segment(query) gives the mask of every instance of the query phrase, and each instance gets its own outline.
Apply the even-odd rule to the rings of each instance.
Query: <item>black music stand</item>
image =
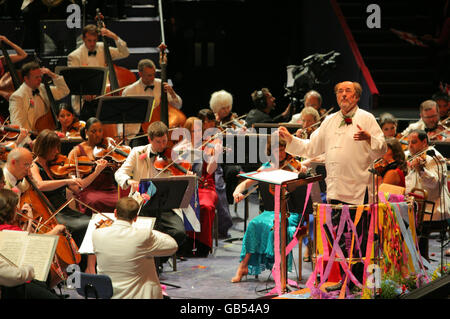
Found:
[[[54,69],[56,73],[64,77],[65,81],[68,86],[70,90],[70,95],[100,95],[104,92],[106,84],[107,76],[107,69],[104,67],[70,67],[58,66]]]
[[[97,110],[96,117],[104,124],[122,124],[123,132],[123,140],[125,140],[125,123],[141,123],[149,121],[149,119],[154,98],[150,96],[109,96],[100,98]]]
[[[151,197],[149,201],[142,206],[140,213],[140,215],[154,217],[158,218],[161,212],[173,209],[184,208],[188,208],[196,186],[196,175],[184,175],[182,176],[158,177],[140,180],[139,189],[140,193],[146,193],[149,187],[149,182],[152,182],[156,188],[156,192]],[[182,288],[179,286],[162,282],[160,283],[177,288]]]
[[[107,80],[107,68],[103,67],[91,67],[87,66],[83,67],[72,67],[58,66],[54,69],[56,73],[64,77],[66,83],[70,90],[70,95],[79,95],[80,111],[80,116],[85,106],[82,106],[82,95],[102,95],[105,91]],[[91,116],[87,116],[88,117],[82,120],[86,120]],[[69,103],[71,103],[72,99],[69,99]]]

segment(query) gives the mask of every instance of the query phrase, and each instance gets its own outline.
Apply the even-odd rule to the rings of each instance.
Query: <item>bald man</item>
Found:
[[[3,168],[3,172],[5,181],[5,189],[11,189],[15,187],[20,191],[19,195],[27,190],[29,186],[28,182],[23,178],[30,175],[30,168],[33,161],[33,156],[31,152],[25,148],[19,147],[12,150],[8,155],[6,164]]]

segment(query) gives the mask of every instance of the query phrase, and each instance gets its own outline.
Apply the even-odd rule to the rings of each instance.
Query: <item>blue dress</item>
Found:
[[[251,256],[248,265],[248,275],[258,275],[264,270],[273,268],[275,258],[274,249],[274,198],[269,189],[269,184],[265,183],[259,182],[259,190],[262,198],[262,202],[264,209],[261,213],[250,221],[244,235],[240,259],[241,262],[248,252]],[[295,206],[291,198],[288,201],[288,207],[302,206],[296,212],[291,210],[288,219],[288,239],[287,244],[291,241],[298,225],[300,221],[303,205],[298,205],[298,199]],[[295,193],[303,202],[306,195],[306,187],[299,187]],[[287,262],[289,272],[292,268],[292,251],[288,256]],[[308,201],[307,212],[312,212],[312,208],[311,201]],[[270,163],[265,163],[262,167],[270,167]]]

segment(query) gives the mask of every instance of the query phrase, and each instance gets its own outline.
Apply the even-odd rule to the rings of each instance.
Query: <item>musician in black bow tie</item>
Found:
[[[105,67],[106,64],[105,59],[103,42],[98,42],[98,27],[92,24],[88,24],[83,28],[82,35],[83,44],[68,55],[68,66],[77,67],[90,66]],[[100,31],[103,36],[113,39],[115,42],[116,47],[110,47],[111,58],[114,60],[125,58],[129,56],[129,50],[125,41],[120,38],[117,34],[106,28],[102,28]],[[79,115],[80,111],[79,97],[72,97],[72,106],[75,112]],[[84,101],[91,101],[95,96],[83,96]]]
[[[140,79],[125,88],[121,96],[153,96],[155,100],[155,105],[159,105],[161,96],[161,79],[155,79],[156,69],[154,62],[148,59],[144,59],[138,62],[138,72]],[[164,89],[167,93],[168,101],[171,105],[179,109],[182,107],[182,99],[174,90],[172,86],[167,83],[164,83]],[[128,138],[135,136],[140,131],[141,124],[125,124],[125,132]]]
[[[402,132],[402,136],[408,136],[411,131],[416,130],[421,130],[425,131],[430,139],[443,139],[441,138],[437,138],[438,136],[441,137],[441,132],[445,133],[445,127],[442,126],[439,121],[440,119],[440,115],[439,108],[436,102],[432,100],[427,100],[422,102],[420,106],[420,120],[416,122],[411,124]]]
[[[68,95],[70,91],[63,77],[52,72],[46,68],[42,68],[35,62],[30,62],[23,65],[22,70],[24,81],[20,87],[11,95],[10,100],[9,108],[11,124],[18,125],[23,128],[30,131],[35,129],[35,124],[37,119],[49,112],[50,102],[41,77],[46,74],[53,80],[53,84],[50,88],[53,96],[56,101]]]

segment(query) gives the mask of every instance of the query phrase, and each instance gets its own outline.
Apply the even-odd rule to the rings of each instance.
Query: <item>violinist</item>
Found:
[[[245,129],[245,123],[242,121],[232,121],[238,118],[238,115],[232,111],[233,100],[233,96],[228,92],[224,90],[220,90],[212,93],[211,95],[209,103],[211,110],[214,112],[218,125],[221,126],[227,123],[232,127],[238,130],[241,129]]]
[[[26,265],[18,267],[10,265],[0,257],[0,286],[2,299],[60,299],[57,295],[49,289],[48,285],[44,282],[40,281],[34,279],[34,266]],[[0,231],[6,230],[13,231],[23,231],[21,228],[15,225],[16,216],[16,212],[19,201],[18,195],[10,189],[0,189]],[[51,235],[57,235],[63,232],[65,229],[64,225],[58,225],[46,234]]]
[[[262,89],[252,92],[251,97],[253,104],[254,108],[250,110],[246,118],[247,127],[251,127],[255,123],[271,123],[286,122],[289,120],[291,104],[290,103],[284,112],[274,117],[269,114],[276,108],[275,98],[267,88],[262,88]]]
[[[447,169],[444,158],[434,149],[429,147],[429,140],[426,132],[422,130],[412,130],[408,136],[408,146],[407,159],[409,171],[405,178],[406,182],[406,193],[410,193],[413,188],[417,188],[426,190],[428,194],[428,200],[435,202],[433,217],[433,221],[438,220],[444,220],[450,217],[449,212],[450,199],[447,184]],[[425,152],[431,149],[435,155],[435,159]],[[428,214],[425,218],[429,217]]]
[[[405,158],[405,154],[399,141],[392,137],[388,137],[386,141],[388,148],[388,150],[379,161],[375,164],[374,168],[379,175],[378,184],[384,183],[398,186],[405,187],[405,177],[407,173],[407,168]]]
[[[78,198],[84,203],[101,212],[113,212],[118,198],[118,192],[114,177],[114,172],[110,167],[106,168],[107,162],[104,158],[96,161],[97,165],[93,173],[86,177],[90,185],[85,185],[82,190],[78,193]],[[80,134],[84,141],[74,147],[68,156],[69,160],[73,163],[78,159],[84,159],[88,161],[95,162],[96,158],[94,151],[99,148],[107,148],[104,140],[102,123],[96,118],[90,118],[86,123],[85,127],[81,129]],[[82,208],[83,211],[90,214],[91,212]]]
[[[259,183],[255,180],[247,179],[238,185],[234,191],[233,196],[236,203],[244,199],[244,191],[257,184],[262,200],[263,211],[249,222],[247,229],[244,235],[239,265],[236,274],[231,280],[232,283],[240,282],[243,276],[252,275],[259,275],[264,269],[272,269],[274,262],[274,244],[273,240],[274,210],[274,196],[268,183]],[[286,153],[286,142],[283,138],[279,137],[279,145],[272,148],[271,141],[279,132],[274,132],[268,137],[267,144],[267,154],[271,156],[271,161],[265,163],[258,169],[259,171],[270,168],[282,168],[288,170],[304,170],[299,162]],[[300,221],[301,213],[289,211],[288,224],[288,242],[291,240]],[[288,258],[288,268],[292,268],[292,251]],[[307,211],[311,212],[312,208],[311,201],[308,201]],[[306,197],[306,188],[302,187],[303,194],[302,198]],[[294,205],[288,205],[288,207],[294,207]]]
[[[449,99],[450,99],[448,94],[441,91],[437,92],[438,93],[433,94],[432,99],[433,100],[437,103],[439,109],[440,119],[445,119],[449,117],[450,115],[450,103]]]
[[[11,75],[7,73],[8,71],[4,56],[0,56],[0,95],[8,101],[10,96],[13,93],[5,89],[10,85],[11,79]],[[27,57],[27,53],[20,47],[8,39],[6,36],[0,35],[0,41],[2,44],[6,44],[13,48],[17,53],[9,55],[10,59],[13,64],[22,60]]]
[[[319,114],[319,118],[324,115],[327,111],[325,108],[322,108],[322,97],[320,93],[314,90],[310,90],[305,94],[303,99],[304,101],[304,107],[313,107]],[[293,115],[289,123],[298,123],[298,122],[300,118],[300,113],[298,113]]]
[[[86,188],[91,181],[90,175],[86,179],[68,177],[61,179],[55,179],[50,168],[51,162],[56,158],[59,153],[61,142],[57,134],[53,131],[45,129],[39,134],[34,142],[33,151],[36,157],[31,168],[31,175],[35,182],[38,189],[45,195],[55,208],[59,208],[67,201],[66,188],[68,188],[74,193],[78,193],[80,189]],[[72,234],[75,243],[80,247],[90,220],[89,216],[67,206],[56,215],[56,220],[60,223],[64,224]],[[86,267],[86,272],[95,273],[95,256],[91,255],[86,260],[82,256],[82,263],[87,262]],[[96,170],[92,175],[95,177],[106,165],[103,163],[98,163]]]
[[[161,98],[161,79],[155,79],[156,67],[153,61],[149,59],[141,59],[138,64],[138,72],[140,79],[125,88],[122,93],[122,96],[152,96],[155,100],[155,105],[159,105]],[[172,86],[165,82],[163,85],[166,92],[169,104],[180,110],[182,106],[182,99],[174,90]],[[128,138],[134,137],[139,131],[141,127],[141,124],[125,124],[125,133]]]
[[[447,128],[440,123],[440,117],[439,108],[436,102],[432,100],[427,100],[420,104],[420,121],[410,124],[402,133],[403,136],[407,136],[411,131],[416,129],[420,130],[424,130],[427,134],[430,140],[443,140],[446,138],[444,134]]]
[[[397,138],[401,138],[401,134],[397,134],[398,121],[397,120],[392,114],[386,112],[379,115],[379,124],[381,128],[386,139],[390,137]]]
[[[300,116],[298,120],[298,123],[302,124],[302,128],[297,130],[298,131],[294,134],[299,138],[308,139],[312,133],[317,127],[316,122],[317,124],[320,120],[320,116],[318,112],[315,108],[307,106],[301,111]]]
[[[229,228],[231,228],[233,224],[232,218],[230,213],[229,208],[226,190],[227,186],[224,180],[224,171],[221,164],[219,164],[214,174],[215,178],[215,187],[218,198],[216,206],[218,217],[218,238],[227,238],[231,237],[228,232]],[[204,132],[209,129],[212,129],[216,127],[216,121],[214,113],[209,109],[201,109],[198,113],[198,118],[202,120],[203,130]],[[208,139],[210,136],[204,136],[204,139]],[[210,147],[209,145],[206,146]]]
[[[232,112],[231,113],[233,102],[233,96],[228,92],[224,90],[213,92],[210,98],[209,104],[210,108],[215,114],[216,122],[219,128],[225,123],[229,123],[232,119],[237,118],[237,114]],[[232,193],[235,187],[238,185],[239,181],[238,175],[242,169],[240,165],[223,165],[223,174],[225,182],[227,186],[226,190],[227,198],[229,205],[233,204],[233,198]],[[239,132],[241,129],[245,129],[245,125],[241,128],[237,128],[237,130],[235,126],[235,131]],[[238,122],[238,126],[242,124]],[[232,122],[236,123],[235,121]]]
[[[81,137],[80,130],[84,127],[86,123],[84,121],[80,121],[75,114],[72,107],[66,103],[60,103],[58,106],[57,117],[58,121],[57,128],[56,132],[61,136],[68,137]]]
[[[172,149],[181,153],[191,154],[190,151],[194,151],[193,170],[198,176],[198,193],[200,208],[200,224],[201,230],[198,234],[191,231],[186,232],[190,239],[194,241],[197,249],[196,256],[203,257],[207,257],[212,248],[212,231],[215,215],[216,204],[218,199],[215,186],[215,172],[218,166],[217,159],[221,152],[221,143],[216,143],[212,145],[205,145],[202,152],[202,138],[203,134],[202,125],[202,121],[196,117],[189,117],[186,121],[184,127],[190,132],[190,139],[185,139],[178,144]]]
[[[167,148],[169,131],[167,126],[161,121],[151,122],[148,128],[148,138],[149,144],[142,146],[138,146],[133,148],[125,161],[115,173],[115,180],[120,187],[125,190],[130,188],[130,197],[139,190],[139,183],[141,179],[151,178],[156,176],[165,177],[170,177],[170,171],[158,171],[154,164],[160,154],[164,154]],[[141,211],[141,216],[157,217],[155,229],[163,232],[169,235],[175,239],[179,247],[185,242],[185,231],[182,213],[178,210],[160,211],[148,211],[144,205]]]
[[[30,131],[34,130],[36,121],[42,116],[50,111],[50,102],[42,80],[42,75],[46,74],[53,80],[54,86],[50,87],[52,94],[56,100],[61,99],[69,94],[70,91],[63,77],[52,72],[46,68],[42,68],[35,62],[30,62],[23,65],[22,70],[22,74],[25,82],[11,95],[9,108],[11,119],[11,124],[17,125]]]
[[[106,28],[98,30],[96,25],[88,24],[82,29],[82,36],[83,44],[68,55],[68,66],[78,67],[91,66],[97,66],[104,67],[106,64],[104,52],[104,45],[102,42],[98,42],[98,31],[100,31],[102,35],[114,40],[117,48],[110,48],[111,58],[114,60],[125,58],[129,56],[129,50],[125,41],[123,40],[113,32]],[[80,115],[81,110],[78,96],[72,96],[72,105],[77,115]],[[84,101],[92,101],[96,96],[83,96]]]

